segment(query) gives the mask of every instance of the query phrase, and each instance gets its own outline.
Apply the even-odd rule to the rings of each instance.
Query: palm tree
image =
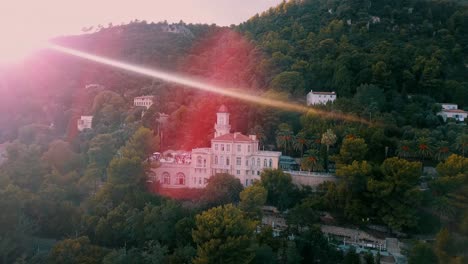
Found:
[[[439,161],[445,160],[450,154],[449,145],[450,144],[446,141],[442,141],[437,144],[436,153],[436,159]]]
[[[321,143],[326,145],[327,149],[326,150],[326,158],[327,162],[326,167],[327,173],[328,171],[328,163],[329,157],[328,159],[329,153],[329,148],[330,146],[335,144],[337,139],[336,135],[335,135],[331,129],[327,129],[327,131],[326,132],[322,134]]]
[[[440,221],[446,220],[450,222],[455,217],[456,213],[456,209],[452,202],[446,197],[445,196],[441,196],[434,199],[432,206],[434,211],[438,216]]]
[[[309,171],[309,172],[314,171],[322,170],[324,168],[321,164],[318,151],[314,149],[312,149],[307,151],[304,157],[302,158],[301,163],[301,169]]]
[[[463,157],[465,157],[465,150],[467,150],[468,148],[468,134],[462,134],[457,137],[455,142],[454,145],[455,149],[461,152]]]
[[[327,154],[328,156],[329,148],[330,146],[335,144],[337,139],[336,135],[335,135],[331,129],[327,129],[327,131],[326,132],[322,134],[321,143],[326,145],[327,147]]]
[[[425,137],[419,137],[417,141],[417,147],[419,156],[422,157],[422,162],[424,165],[424,159],[432,156],[432,149],[433,149],[431,140],[429,138]]]
[[[307,142],[306,137],[305,139],[305,135],[303,132],[299,132],[294,138],[293,147],[296,151],[300,151],[302,159],[303,155],[304,147],[306,146]]]
[[[284,123],[279,125],[279,130],[277,133],[276,140],[278,148],[279,148],[283,149],[286,153],[290,152],[290,151],[292,147],[293,137],[294,137],[293,133],[287,124]]]
[[[399,146],[396,152],[397,152],[398,157],[403,158],[407,158],[411,156],[412,154],[411,142],[407,140],[404,140],[399,143]]]

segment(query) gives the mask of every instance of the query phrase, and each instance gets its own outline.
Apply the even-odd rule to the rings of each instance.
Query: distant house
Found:
[[[468,115],[468,112],[458,109],[456,109],[452,110],[442,110],[438,115],[442,116],[442,117],[446,122],[447,118],[452,118],[456,120],[457,121],[464,122]]]
[[[79,131],[83,131],[85,129],[90,129],[92,128],[92,124],[93,116],[81,116],[79,120],[77,122],[77,127]]]
[[[154,102],[154,96],[139,96],[134,98],[134,106],[139,107],[137,106],[142,106],[147,108],[145,109],[149,109],[149,108]]]
[[[312,105],[325,104],[328,102],[334,102],[336,99],[336,93],[334,92],[315,92],[311,90],[307,95],[307,105]]]
[[[441,106],[443,110],[454,110],[458,109],[458,105],[456,104],[452,104],[442,103]]]
[[[106,88],[102,85],[98,84],[87,84],[85,87],[85,89],[96,89],[103,90]]]
[[[463,123],[468,116],[468,112],[464,111],[465,110],[458,109],[458,105],[457,104],[453,104],[441,103],[442,111],[437,114],[442,117],[445,123],[449,117],[455,120]]]
[[[190,29],[185,26],[186,25],[178,24],[170,24],[166,25],[163,25],[162,27],[162,31],[165,32],[169,33],[180,34],[188,36],[193,36],[193,34]]]

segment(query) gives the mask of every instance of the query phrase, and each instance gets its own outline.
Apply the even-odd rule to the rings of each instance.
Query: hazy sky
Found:
[[[114,24],[127,23],[131,20],[136,19],[149,21],[160,21],[177,22],[181,20],[190,23],[215,23],[219,25],[237,24],[256,14],[260,13],[281,2],[281,0],[159,0],[28,0],[1,0],[0,19],[0,30],[4,35],[15,34],[28,34],[33,38],[48,36],[49,37],[62,34],[79,33],[81,28],[101,24],[105,26],[110,22]]]

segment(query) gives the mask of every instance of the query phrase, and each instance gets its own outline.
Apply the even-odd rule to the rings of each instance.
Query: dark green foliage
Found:
[[[197,256],[194,260],[194,263],[250,263],[254,256],[253,247],[253,238],[256,222],[244,217],[242,211],[230,204],[210,209],[196,216],[196,227],[192,233],[193,239],[197,246]]]
[[[319,228],[315,227],[310,227],[309,229],[299,234],[296,241],[297,248],[299,253],[302,258],[302,263],[314,263],[318,262],[323,263],[340,263],[342,257],[341,252],[338,251],[331,246],[321,232]]]
[[[240,198],[239,194],[244,189],[239,179],[229,174],[221,173],[215,175],[210,178],[208,183],[201,198],[201,202],[206,205],[204,206],[211,207],[231,203],[235,203],[239,202]]]
[[[449,101],[458,100],[453,93],[446,93],[444,87],[444,80],[450,80],[451,87],[457,87],[457,82],[463,82],[463,63],[459,56],[467,52],[460,47],[466,46],[467,40],[463,35],[461,28],[467,24],[461,20],[467,15],[466,7],[459,6],[454,2],[421,2],[415,1],[405,2],[377,3],[337,1],[333,2],[324,1],[292,1],[283,3],[260,16],[256,16],[239,26],[240,30],[249,34],[272,59],[264,62],[274,69],[289,71],[299,69],[307,87],[319,87],[337,91],[340,96],[351,96],[360,85],[375,85],[386,91],[393,90],[429,94],[436,97],[440,101]],[[277,59],[279,52],[282,58],[293,58],[287,63]],[[275,72],[270,70],[267,74],[274,76]],[[439,23],[432,23],[435,18]],[[377,108],[383,106],[378,102]],[[382,98],[374,98],[381,102]],[[438,16],[432,16],[436,11]]]
[[[348,250],[345,255],[342,263],[345,264],[361,264],[359,254],[357,254],[354,248],[352,248]]]
[[[302,75],[298,72],[290,71],[292,72],[283,72],[274,77],[272,81],[271,82],[271,88],[280,91],[291,93],[303,94],[304,88],[304,81]]]
[[[434,252],[432,248],[429,244],[420,242],[416,244],[415,244],[411,250],[409,256],[408,263],[411,264],[433,264],[438,263],[437,257]]]
[[[267,199],[267,204],[269,204],[278,207],[278,209],[283,210],[288,208],[296,201],[297,195],[297,189],[292,182],[291,175],[285,173],[281,170],[277,169],[274,170],[270,169],[264,169],[261,175],[261,182],[262,186],[266,189],[268,194]]]
[[[406,227],[410,228],[416,226],[417,214],[414,210],[420,203],[421,197],[419,189],[417,185],[421,172],[421,164],[417,162],[410,162],[396,158],[389,158],[381,165],[381,169],[383,176],[382,180],[376,180],[372,179],[368,181],[368,189],[374,199],[372,206],[377,212],[377,214],[381,217],[383,222],[393,229],[398,230]]]
[[[256,250],[254,260],[253,258],[252,263],[265,264],[276,264],[277,262],[277,257],[275,253],[276,252],[273,252],[272,248],[267,245],[260,245]]]
[[[353,137],[355,136],[347,136],[343,141],[341,146],[339,155],[335,156],[335,161],[340,165],[344,165],[353,163],[355,161],[361,161],[365,159],[367,152],[368,147],[364,139]]]
[[[239,208],[245,212],[247,216],[253,219],[262,219],[262,214],[261,207],[266,203],[267,197],[267,190],[258,183],[254,184],[256,185],[252,185],[244,189],[240,194],[240,199]]]
[[[51,263],[59,263],[82,264],[80,263],[89,264],[97,264],[101,263],[108,250],[105,249],[98,246],[92,245],[87,237],[80,237],[75,239],[67,239],[57,243],[51,251],[48,262]]]
[[[186,34],[172,34],[161,31],[166,24],[134,21],[127,25],[103,27],[96,33],[55,39],[57,43],[134,64],[177,71],[268,98],[303,103],[307,91],[337,91],[338,97],[334,104],[315,106],[319,110],[353,114],[370,124],[328,119],[313,112],[301,115],[193,90],[45,50],[16,68],[0,68],[0,142],[9,141],[0,169],[0,255],[2,263],[130,263],[241,263],[341,263],[343,256],[334,250],[316,227],[319,209],[329,211],[337,219],[363,226],[370,222],[387,225],[394,231],[432,233],[442,227],[433,245],[417,243],[410,252],[410,263],[462,263],[468,232],[466,157],[468,147],[465,126],[442,122],[437,115],[441,108],[437,102],[457,103],[460,108],[467,108],[468,88],[466,69],[468,40],[467,7],[450,1],[351,1],[304,0],[286,2],[231,29],[213,26],[179,24],[191,31]],[[212,178],[197,209],[147,193],[144,186],[148,157],[153,151],[206,146],[212,137],[213,114],[222,102],[230,106],[233,129],[258,135],[261,149],[281,149],[284,154],[303,157],[303,169],[317,171],[335,171],[341,182],[324,184],[315,195],[297,189],[290,176],[278,170],[264,170],[260,183],[244,190],[239,180],[229,175],[217,175]],[[264,200],[282,210],[288,209],[288,233],[295,233],[295,240],[289,240],[286,233],[274,238],[271,227],[261,227],[258,234],[254,233]],[[131,108],[133,96],[155,95],[155,104],[142,115],[142,108]],[[421,166],[413,160],[429,165],[440,162],[436,179],[421,178]],[[94,114],[93,129],[79,133],[76,128],[77,117]],[[345,255],[343,263],[359,263],[358,255],[352,250]],[[166,126],[155,122],[159,112],[169,114]],[[54,247],[37,245],[45,238],[60,240]],[[200,212],[203,208],[239,202],[239,208],[229,205]],[[429,191],[421,192],[421,181],[428,181]],[[99,83],[105,86],[83,87],[90,83]],[[369,255],[364,255],[365,263],[373,263]]]

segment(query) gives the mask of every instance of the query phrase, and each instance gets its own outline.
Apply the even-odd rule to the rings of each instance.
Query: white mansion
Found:
[[[209,178],[217,173],[228,173],[238,178],[244,186],[248,186],[252,184],[255,179],[260,180],[261,171],[266,168],[270,168],[275,169],[279,167],[279,160],[282,152],[266,151],[259,151],[259,142],[254,135],[245,136],[239,132],[230,133],[229,112],[224,105],[219,108],[217,115],[217,120],[215,126],[215,135],[211,142],[211,147],[194,149],[186,155],[190,157],[190,162],[180,162],[161,160],[161,166],[153,170],[157,180],[163,187],[178,188],[205,188]]]
[[[306,99],[307,101],[307,106],[321,104],[325,104],[328,102],[334,102],[336,99],[336,93],[334,92],[315,92],[311,90],[307,95]]]

